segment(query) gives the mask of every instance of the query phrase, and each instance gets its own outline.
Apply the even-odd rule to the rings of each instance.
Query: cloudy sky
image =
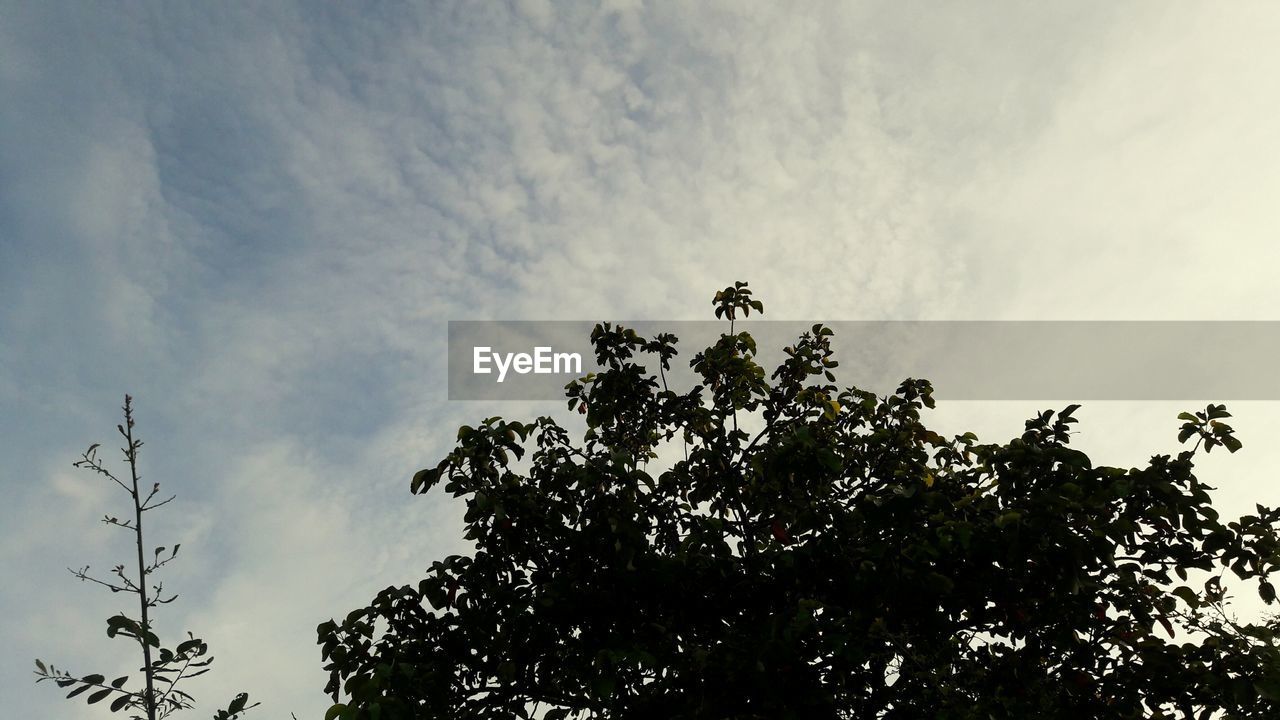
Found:
[[[124,667],[102,621],[127,604],[71,577],[64,568],[126,559],[129,538],[95,520],[124,508],[127,497],[70,464],[91,441],[110,446],[123,393],[136,396],[144,476],[180,496],[151,519],[150,542],[184,547],[164,578],[183,597],[159,616],[168,638],[190,629],[210,642],[219,663],[192,687],[204,716],[242,688],[264,704],[255,717],[316,717],[327,706],[314,626],[366,603],[383,586],[415,581],[431,560],[458,549],[459,509],[436,496],[409,498],[408,478],[446,453],[456,425],[494,414],[531,418],[560,404],[447,403],[443,360],[448,319],[710,319],[710,294],[735,280],[749,280],[774,319],[1279,320],[1280,90],[1280,8],[1273,4],[1060,3],[1055,10],[1023,3],[656,3],[633,0],[391,4],[0,3],[0,570],[0,693],[13,717],[99,717],[29,675],[35,656],[83,673]],[[1130,464],[1176,450],[1176,413],[1197,403],[1086,404],[1079,444],[1108,463]],[[1270,468],[1280,457],[1267,438],[1280,424],[1275,403],[1233,403],[1245,451],[1201,466],[1230,511],[1280,501]],[[939,407],[938,426],[1007,440],[1042,403],[961,403]]]

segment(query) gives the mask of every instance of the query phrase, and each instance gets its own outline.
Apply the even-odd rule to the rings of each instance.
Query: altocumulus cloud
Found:
[[[106,566],[111,534],[95,524],[109,495],[67,466],[85,443],[106,439],[122,392],[137,394],[147,474],[181,495],[153,537],[185,544],[170,580],[186,596],[162,617],[166,633],[202,632],[224,663],[194,691],[209,706],[241,688],[270,704],[263,712],[315,717],[324,705],[314,624],[358,605],[387,583],[412,581],[431,558],[457,550],[458,508],[434,498],[405,502],[409,474],[443,454],[457,424],[495,413],[522,417],[554,408],[444,403],[443,345],[446,319],[704,318],[710,291],[747,278],[777,318],[1269,318],[1278,291],[1238,269],[1274,263],[1275,137],[1265,122],[1277,111],[1276,10],[1261,5],[1206,17],[1195,7],[1081,5],[1036,11],[1019,4],[944,9],[932,4],[830,3],[799,9],[764,3],[528,3],[424,3],[417,7],[287,4],[260,7],[0,3],[0,376],[4,557],[3,614],[0,691],[15,716],[46,716],[61,700],[27,684],[30,657],[55,658],[73,668],[106,669],[111,653],[99,620],[118,606],[60,571],[80,561]],[[1182,408],[1100,406],[1090,449],[1167,448],[1171,433],[1102,432],[1102,428],[1157,427]],[[958,429],[977,421],[997,436],[1016,432],[1030,408],[965,404],[941,411]],[[1258,443],[1221,469],[1246,476],[1267,459]],[[1238,428],[1275,426],[1275,409],[1252,403]],[[1231,498],[1269,500],[1242,484]],[[62,705],[67,717],[91,717],[88,707]]]

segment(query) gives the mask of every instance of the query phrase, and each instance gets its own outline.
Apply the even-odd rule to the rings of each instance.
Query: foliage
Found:
[[[107,636],[129,638],[138,645],[142,656],[142,685],[134,689],[126,688],[127,675],[108,681],[103,674],[75,675],[39,660],[35,661],[37,682],[51,681],[61,688],[72,688],[66,697],[71,699],[84,694],[89,705],[109,699],[111,712],[130,710],[135,720],[158,720],[176,711],[193,707],[194,698],[177,687],[181,681],[207,673],[213,659],[205,642],[191,635],[172,649],[163,647],[153,628],[152,611],[159,605],[174,602],[176,595],[165,597],[162,581],[150,586],[152,574],[175,558],[181,545],[154,547],[150,559],[146,557],[143,529],[143,515],[171,502],[175,495],[159,501],[160,484],[155,482],[149,490],[139,483],[138,452],[143,443],[133,435],[134,423],[131,397],[126,394],[123,408],[124,423],[116,426],[126,445],[121,449],[130,471],[128,482],[121,480],[106,467],[96,454],[101,444],[92,444],[73,466],[88,469],[113,482],[127,493],[132,501],[132,518],[121,519],[106,514],[101,522],[129,531],[136,545],[136,561],[132,569],[121,563],[112,568],[112,577],[104,579],[89,575],[90,565],[71,572],[75,577],[107,588],[113,593],[125,592],[137,596],[139,615],[136,619],[121,613],[107,619]],[[248,705],[248,696],[242,692],[214,716],[215,720],[234,720],[258,704]]]
[[[1022,435],[1004,444],[982,444],[972,432],[947,438],[925,427],[920,414],[934,405],[928,381],[909,378],[890,396],[836,387],[830,329],[818,324],[802,335],[767,379],[751,336],[733,327],[734,317],[763,309],[741,283],[716,295],[716,316],[730,319],[730,331],[690,361],[701,382],[681,392],[665,385],[677,338],[644,338],[627,328],[598,324],[591,336],[602,371],[568,385],[569,406],[584,414],[587,428],[581,444],[548,417],[527,424],[494,417],[459,430],[455,450],[411,480],[413,494],[437,488],[466,501],[466,536],[476,550],[436,561],[418,584],[386,588],[367,606],[317,628],[334,704],[326,720],[425,718],[1184,718],[1280,716],[1280,656],[1274,643],[1277,623],[1241,624],[1225,614],[1224,571],[1253,584],[1269,605],[1277,593],[1268,579],[1280,560],[1276,509],[1223,523],[1193,468],[1198,452],[1241,447],[1220,404],[1186,415],[1179,438],[1195,446],[1132,469],[1099,466],[1068,445],[1077,405],[1031,417]],[[669,470],[649,472],[662,447],[679,454]]]

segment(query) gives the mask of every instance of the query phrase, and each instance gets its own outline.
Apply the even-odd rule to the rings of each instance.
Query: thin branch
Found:
[[[168,698],[170,694],[175,692],[175,686],[184,676],[191,663],[198,655],[189,652],[184,659],[185,661],[183,665],[178,671],[177,676],[170,680],[164,679],[168,683],[168,687],[157,701],[157,704],[164,703]]]
[[[138,592],[137,588],[133,587],[132,583],[125,579],[126,586],[117,586],[112,583],[98,579],[87,574],[89,566],[85,566],[82,570],[77,571],[70,568],[67,568],[74,576],[83,581],[87,581],[101,585],[108,588],[113,592]]]
[[[102,523],[111,525],[130,530],[134,529],[131,521],[121,521],[117,518],[108,516],[104,516]]]
[[[72,467],[83,468],[88,468],[102,475],[106,476],[127,492],[132,492],[129,487],[103,466],[102,462],[96,458],[96,449],[99,445],[95,444],[82,454],[82,460],[74,462]]]
[[[144,511],[152,510],[156,508],[160,507],[170,502],[176,498],[176,495],[175,495],[163,501],[153,505],[145,505],[142,509]],[[150,495],[147,500],[150,501]],[[154,492],[151,494],[154,495]]]

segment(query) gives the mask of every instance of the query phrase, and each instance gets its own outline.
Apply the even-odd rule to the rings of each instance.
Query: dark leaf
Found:
[[[104,699],[115,691],[113,689],[107,688],[98,691],[88,696],[87,701],[88,704],[94,704]]]

